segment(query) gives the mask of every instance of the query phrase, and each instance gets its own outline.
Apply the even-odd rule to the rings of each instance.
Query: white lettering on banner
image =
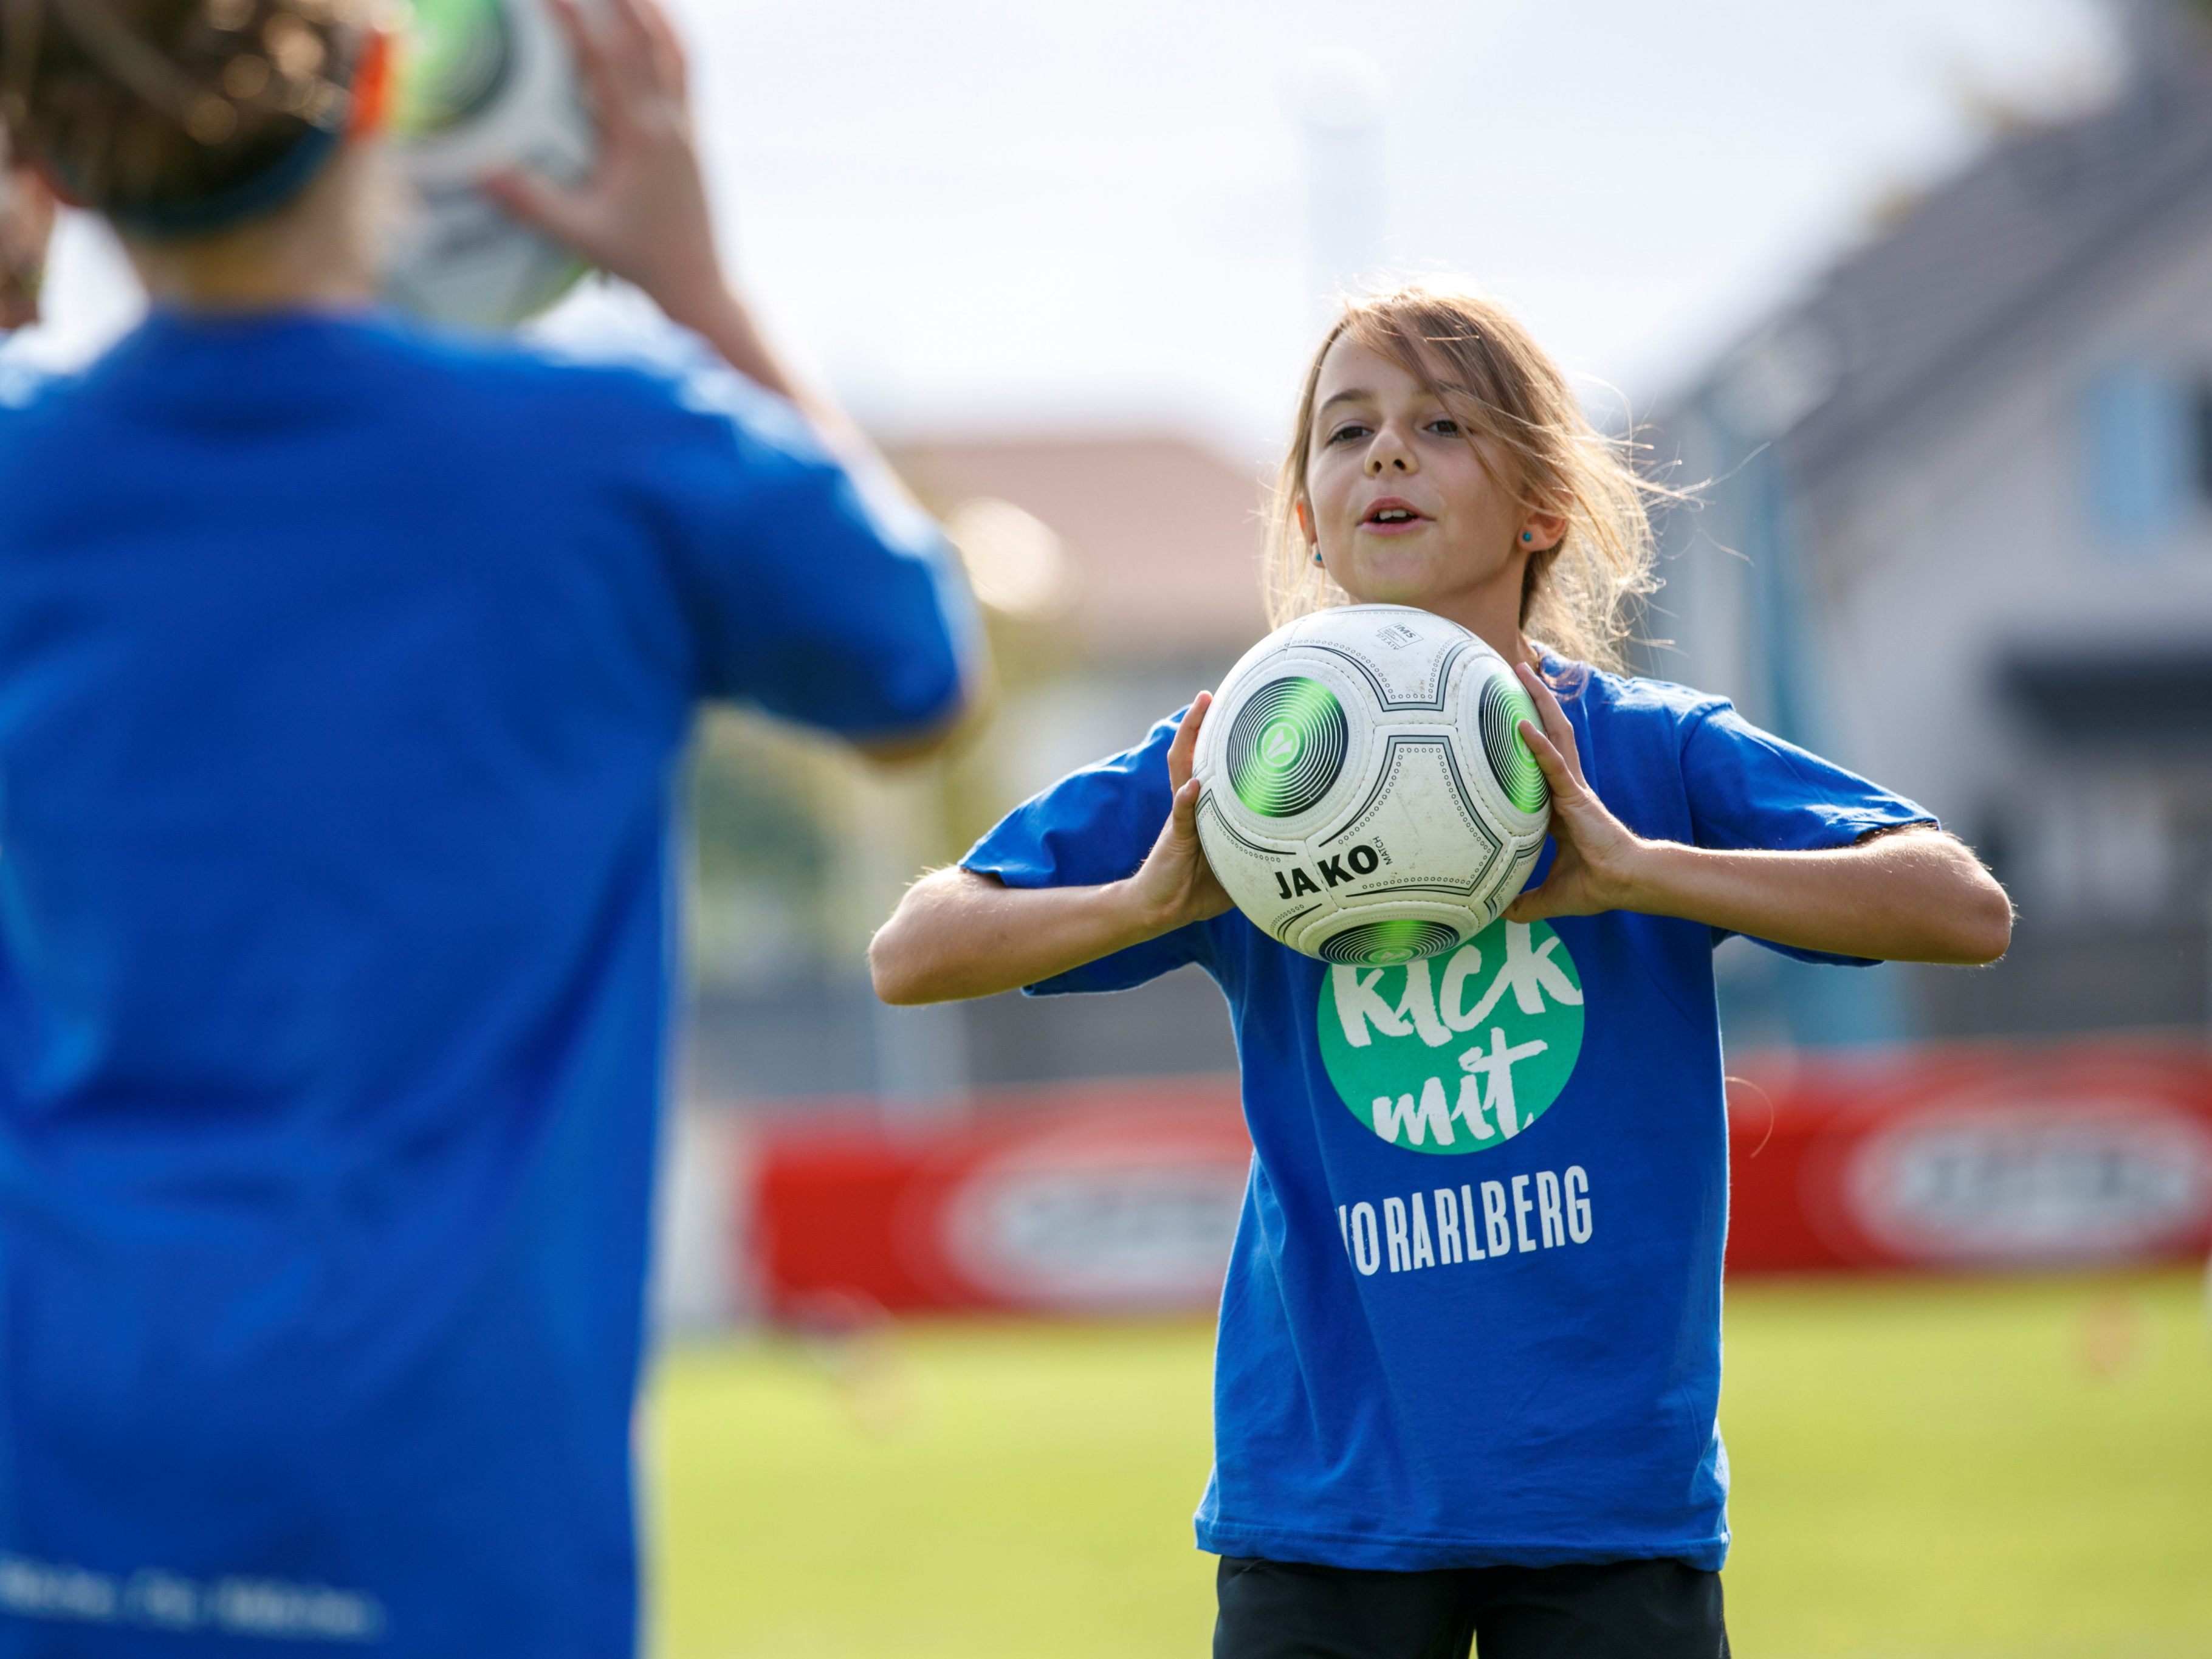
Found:
[[[1340,1234],[1355,1267],[1363,1277],[1376,1274],[1386,1261],[1392,1274],[1432,1267],[1476,1263],[1508,1255],[1587,1243],[1594,1235],[1594,1214],[1588,1172],[1578,1164],[1560,1171],[1547,1170],[1510,1177],[1511,1200],[1503,1182],[1480,1182],[1481,1231],[1478,1231],[1474,1185],[1381,1198],[1379,1226],[1376,1204],[1364,1201],[1338,1208]],[[1538,1218],[1538,1232],[1532,1237],[1528,1224],[1531,1215]],[[1433,1198],[1435,1222],[1431,1229],[1427,1205]]]
[[[233,1575],[207,1583],[157,1568],[142,1568],[125,1578],[82,1566],[0,1554],[0,1613],[41,1620],[303,1641],[361,1643],[375,1640],[385,1631],[386,1612],[375,1596],[320,1584]]]
[[[2093,1096],[2057,1100],[2033,1098],[1991,1109],[1916,1110],[1871,1132],[1850,1154],[1841,1172],[1841,1193],[1852,1218],[1880,1246],[1907,1259],[1941,1263],[2087,1261],[2180,1247],[2212,1219],[2212,1127],[2159,1102]]]
[[[1382,1261],[1376,1213],[1371,1204],[1361,1201],[1352,1207],[1352,1248],[1355,1265],[1361,1274],[1371,1276],[1377,1272]]]
[[[1216,1297],[1242,1206],[1246,1170],[1225,1158],[1167,1147],[1114,1157],[1072,1150],[1046,1158],[1006,1156],[982,1164],[951,1189],[943,1205],[942,1234],[948,1253],[964,1276],[1008,1302],[1047,1308],[1137,1309],[1190,1305]]]

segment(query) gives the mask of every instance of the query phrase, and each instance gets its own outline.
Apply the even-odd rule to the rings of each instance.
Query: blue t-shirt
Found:
[[[0,392],[0,1653],[86,1653],[317,1652],[362,1642],[390,1655],[611,1656],[630,1651],[636,1616],[629,1440],[670,975],[671,779],[701,698],[734,698],[842,734],[912,733],[957,703],[967,617],[927,520],[869,505],[785,405],[728,373],[676,378],[422,336],[371,317],[193,322],[157,315],[79,378]]]
[[[1120,990],[1194,962],[1216,979],[1231,1004],[1255,1158],[1221,1304],[1216,1368],[1215,1468],[1195,1519],[1200,1547],[1221,1553],[1385,1571],[1671,1557],[1716,1570],[1726,1553],[1726,1461],[1717,1425],[1728,1165],[1721,1049],[1711,962],[1715,930],[1694,922],[1621,912],[1525,925],[1500,922],[1450,955],[1391,969],[1335,967],[1293,953],[1231,910],[1030,988],[1038,993]],[[1933,820],[1919,807],[1750,726],[1725,702],[1667,684],[1591,672],[1564,699],[1590,785],[1638,835],[1719,849],[1834,848],[1884,827]],[[963,860],[1015,887],[1102,884],[1139,866],[1168,812],[1170,717],[1139,747],[1065,780],[1003,819]]]

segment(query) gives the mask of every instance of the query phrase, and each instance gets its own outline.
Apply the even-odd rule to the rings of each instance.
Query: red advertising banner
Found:
[[[1731,1273],[1816,1270],[1981,1270],[2184,1258],[2212,1249],[2212,1056],[2198,1047],[2113,1043],[1921,1049],[1852,1057],[1765,1057],[1731,1066]],[[1237,1221],[1250,1153],[1231,1078],[1164,1084],[1119,1082],[1055,1090],[940,1126],[903,1130],[848,1111],[775,1127],[749,1155],[752,1265],[774,1315],[801,1320],[836,1306],[1079,1313],[1211,1309]]]
[[[1211,1308],[1218,1294],[1251,1156],[1231,1078],[1173,1084],[1120,1083],[1060,1089],[1034,1101],[994,1103],[989,1112],[945,1126],[903,1130],[869,1120],[775,1131],[754,1152],[753,1255],[772,1313],[803,1318],[853,1296],[893,1311],[930,1309],[1121,1312]]]
[[[1851,1058],[1760,1061],[1731,1068],[1732,1195],[1729,1266],[1733,1272],[1834,1267],[1965,1269],[2064,1266],[2202,1256],[2212,1244],[2212,1057],[2200,1046],[2111,1042],[2056,1046],[1958,1047]]]

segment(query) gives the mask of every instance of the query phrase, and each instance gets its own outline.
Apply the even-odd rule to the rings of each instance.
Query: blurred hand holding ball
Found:
[[[1292,622],[1258,643],[1230,671],[1200,732],[1194,769],[1203,791],[1197,818],[1201,843],[1220,884],[1254,923],[1291,949],[1333,963],[1382,966],[1448,951],[1481,933],[1522,890],[1540,854],[1549,823],[1549,791],[1517,726],[1538,713],[1506,661],[1470,630],[1422,610],[1364,604],[1331,609]]]
[[[383,272],[387,296],[401,308],[435,322],[483,327],[510,326],[543,310],[565,294],[589,267],[586,258],[518,216],[483,186],[489,179],[520,170],[562,186],[580,185],[592,170],[599,139],[570,44],[545,0],[415,0],[403,58],[396,138],[407,197]]]

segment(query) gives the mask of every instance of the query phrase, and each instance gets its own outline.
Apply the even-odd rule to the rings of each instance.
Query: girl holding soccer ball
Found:
[[[2009,943],[2009,902],[1972,854],[1914,804],[1751,726],[1723,700],[1620,672],[1627,604],[1652,583],[1648,495],[1619,446],[1589,427],[1558,368],[1498,303],[1425,286],[1350,303],[1312,359],[1280,477],[1269,587],[1275,622],[1351,601],[1414,605],[1465,625],[1513,664],[1541,720],[1521,727],[1552,792],[1551,846],[1529,886],[1476,944],[1498,1030],[1462,1064],[1495,1071],[1532,1055],[1502,1131],[1388,1139],[1340,1078],[1387,1100],[1444,1036],[1424,972],[1331,968],[1281,946],[1232,909],[1200,850],[1191,759],[1208,697],[1163,720],[1135,747],[1072,775],[1012,811],[955,866],[916,883],[872,947],[877,988],[891,1002],[1125,988],[1193,962],[1214,976],[1231,1006],[1255,1158],[1222,1303],[1216,1370],[1215,1468],[1196,1516],[1200,1547],[1219,1555],[1217,1659],[1419,1659],[1453,1655],[1713,1658],[1727,1651],[1718,1573],[1728,1547],[1726,1458],[1717,1428],[1727,1180],[1725,1105],[1711,951],[1730,933],[1814,962],[1990,963]]]

